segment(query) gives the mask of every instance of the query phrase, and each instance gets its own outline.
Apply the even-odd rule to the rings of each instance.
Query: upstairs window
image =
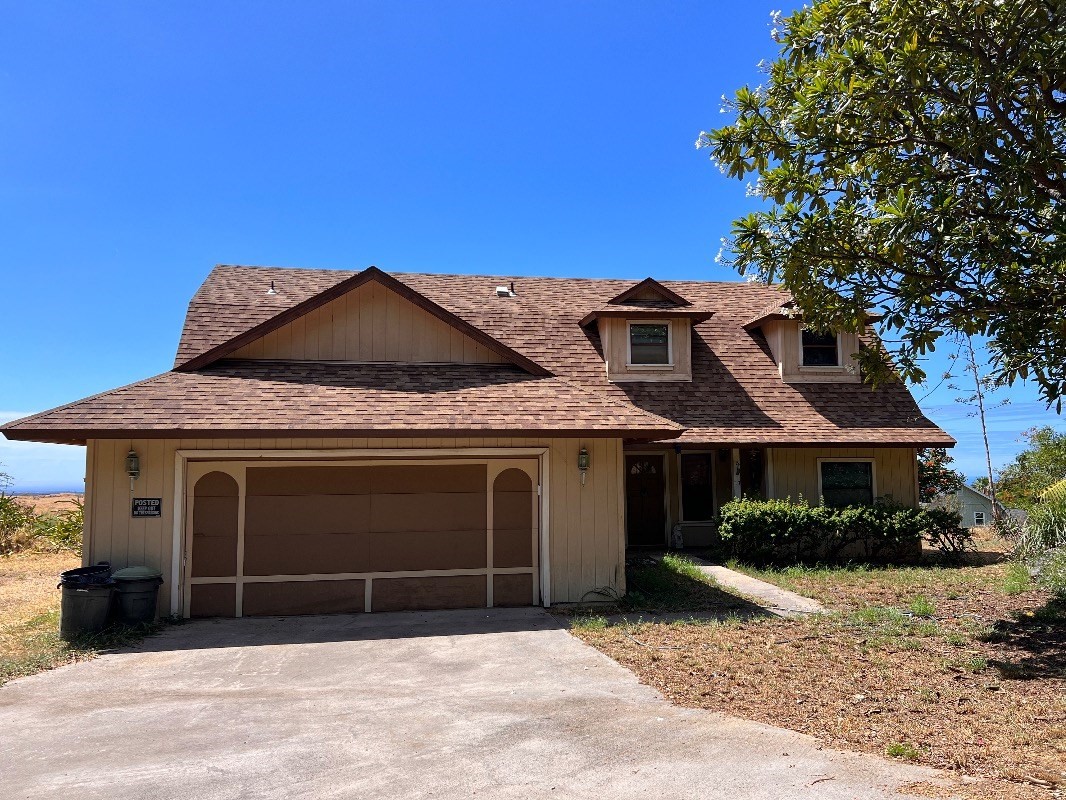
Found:
[[[825,460],[820,462],[820,483],[822,501],[828,507],[841,507],[857,505],[872,505],[874,500],[873,467],[872,461],[857,460],[849,461],[839,461]]]
[[[839,367],[837,339],[836,335],[832,333],[826,334],[804,329],[802,333],[802,367]]]
[[[646,365],[667,366],[671,365],[670,350],[670,327],[668,323],[639,323],[629,322],[629,365]]]

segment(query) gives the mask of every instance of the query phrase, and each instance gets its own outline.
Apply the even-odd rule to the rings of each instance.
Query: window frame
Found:
[[[819,371],[836,372],[844,369],[843,360],[841,336],[838,332],[831,332],[834,338],[836,353],[836,365],[806,365],[804,362],[804,352],[803,335],[806,329],[800,324],[798,334],[798,349],[799,351],[798,366],[800,370],[811,371],[815,372]]]
[[[973,523],[974,527],[983,526],[986,524],[985,519],[986,516],[984,511],[973,511]],[[980,516],[980,521],[978,521],[978,516]]]
[[[670,370],[674,369],[673,336],[671,320],[654,319],[628,319],[626,323],[626,370]],[[648,364],[634,363],[632,353],[632,335],[631,330],[633,325],[661,325],[667,328],[667,353],[668,361],[664,364]]]
[[[822,467],[823,463],[869,463],[871,478],[871,504],[875,503],[879,497],[878,488],[876,459],[872,457],[837,457],[828,456],[817,458],[817,474],[818,496],[820,504],[825,505],[823,489],[823,482]]]
[[[682,524],[707,524],[713,521],[718,506],[716,501],[718,500],[716,488],[717,466],[718,457],[717,450],[687,450],[677,453],[677,465],[678,522]],[[710,474],[709,479],[710,483],[712,515],[709,519],[689,519],[685,518],[684,499],[684,491],[682,467],[682,458],[689,455],[707,456],[710,460]]]

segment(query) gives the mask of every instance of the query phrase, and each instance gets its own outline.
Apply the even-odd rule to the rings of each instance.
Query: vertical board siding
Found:
[[[110,559],[116,569],[134,565],[150,566],[162,571],[166,583],[159,596],[161,616],[181,609],[170,609],[174,521],[183,499],[174,497],[176,450],[276,450],[280,454],[293,449],[352,449],[530,447],[546,447],[549,470],[549,533],[551,596],[552,603],[578,602],[596,588],[624,592],[624,472],[621,440],[494,438],[459,439],[382,439],[368,438],[91,440],[87,449],[86,543],[87,563]],[[163,497],[161,517],[132,520],[130,497]],[[125,457],[131,446],[140,456],[142,471],[131,496],[129,481],[125,474]],[[589,450],[592,464],[582,487],[576,458],[582,444]]]
[[[253,359],[332,360],[370,362],[463,363],[502,363],[504,359],[475,340],[380,284],[372,282],[351,291],[267,334],[235,351],[231,357]]]
[[[917,467],[916,451],[912,448],[790,448],[774,447],[770,452],[774,482],[773,497],[781,499],[791,498],[795,500],[802,498],[813,504],[820,503],[818,476],[818,459],[831,458],[870,458],[874,460],[875,482],[875,493],[880,497],[890,496],[895,502],[908,506],[917,506],[915,487]]]

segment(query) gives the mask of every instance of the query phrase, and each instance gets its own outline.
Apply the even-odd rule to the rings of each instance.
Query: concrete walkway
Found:
[[[447,612],[201,621],[170,627],[138,648],[11,682],[0,690],[0,798],[212,800],[219,798],[426,798],[464,800],[473,797],[532,800],[563,798],[640,800],[686,798],[894,799],[900,783],[937,779],[935,771],[871,756],[823,749],[814,738],[716,713],[674,707],[623,667],[568,634],[551,615],[535,608]]]
[[[708,563],[694,558],[701,571],[712,578],[722,586],[734,590],[756,602],[772,614],[783,617],[801,617],[812,614],[824,613],[826,609],[817,601],[722,566]]]

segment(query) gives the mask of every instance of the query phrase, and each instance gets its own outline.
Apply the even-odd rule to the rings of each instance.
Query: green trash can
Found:
[[[97,633],[106,627],[111,606],[113,589],[112,584],[82,584],[63,582],[61,585],[62,591],[60,629],[60,637],[68,641],[81,635]]]
[[[143,566],[135,566],[126,568],[113,573],[117,602],[117,610],[122,622],[130,624],[149,622],[155,620],[159,586],[163,583],[162,574],[157,570]]]

